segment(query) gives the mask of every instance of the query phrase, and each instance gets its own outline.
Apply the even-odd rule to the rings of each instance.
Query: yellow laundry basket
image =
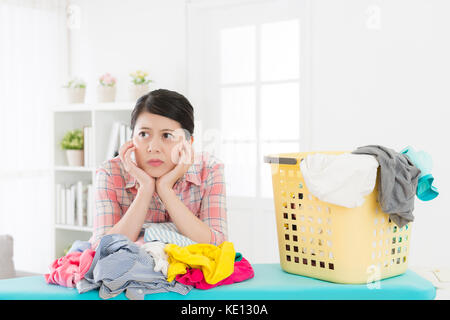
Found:
[[[348,208],[321,201],[309,193],[300,169],[300,162],[305,156],[318,152],[307,152],[303,153],[283,153],[264,156],[264,162],[270,163],[271,168],[281,268],[287,272],[337,283],[362,284],[374,284],[379,280],[404,273],[407,268],[411,227],[411,223],[401,228],[391,221],[388,214],[382,211],[377,200],[377,185],[372,193],[367,196],[363,205],[356,208]],[[328,154],[342,154],[346,151],[327,151],[319,153]]]

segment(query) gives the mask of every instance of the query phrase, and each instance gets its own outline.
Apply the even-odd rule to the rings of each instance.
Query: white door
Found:
[[[308,126],[309,106],[308,73],[309,44],[308,2],[295,0],[268,1],[192,1],[188,3],[188,84],[188,96],[194,107],[196,119],[196,141],[193,146],[198,150],[205,150],[215,155],[225,163],[225,180],[227,184],[227,203],[229,238],[235,245],[235,249],[243,254],[252,263],[270,263],[279,261],[278,244],[277,240],[270,165],[263,162],[264,155],[271,153],[298,152],[309,147]]]

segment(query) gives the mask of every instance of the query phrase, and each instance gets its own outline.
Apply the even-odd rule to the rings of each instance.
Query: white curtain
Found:
[[[56,144],[51,139],[50,109],[59,101],[62,82],[66,77],[67,58],[66,19],[65,10],[67,4],[65,0],[14,0],[10,1],[0,0],[0,184],[0,234],[11,234],[14,238],[14,260],[16,269],[42,273],[47,272],[52,254],[52,240],[51,193],[52,189],[51,172],[51,150]]]

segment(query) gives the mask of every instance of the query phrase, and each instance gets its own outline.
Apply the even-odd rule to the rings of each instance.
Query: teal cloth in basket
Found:
[[[410,270],[401,275],[380,281],[378,289],[370,289],[367,285],[337,284],[297,275],[290,274],[282,270],[279,264],[253,264],[255,274],[254,278],[238,283],[220,286],[207,290],[193,289],[185,296],[173,292],[149,294],[145,296],[145,300],[306,300],[310,299],[317,300],[342,300],[346,299],[361,300],[392,300],[396,299],[407,300],[427,300],[434,299],[436,292],[434,286],[427,280]],[[28,277],[0,280],[0,300],[47,300],[99,300],[98,289],[81,294],[74,288],[68,288],[56,285],[47,284],[43,276]],[[109,300],[121,299],[127,299],[123,293]]]
[[[419,176],[418,185],[417,184],[416,194],[419,199],[423,201],[428,201],[432,200],[437,197],[439,193],[437,189],[433,184],[434,178],[431,172],[433,165],[431,155],[430,155],[424,151],[415,151],[413,147],[407,146],[400,152],[407,156],[410,160],[421,172]]]

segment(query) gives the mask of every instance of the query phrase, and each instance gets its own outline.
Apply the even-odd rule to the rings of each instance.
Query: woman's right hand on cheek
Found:
[[[154,192],[155,188],[155,179],[140,168],[133,161],[131,158],[131,154],[136,148],[131,140],[125,143],[120,147],[119,152],[119,156],[121,160],[124,165],[126,171],[135,178],[141,187],[146,188],[152,193]]]

